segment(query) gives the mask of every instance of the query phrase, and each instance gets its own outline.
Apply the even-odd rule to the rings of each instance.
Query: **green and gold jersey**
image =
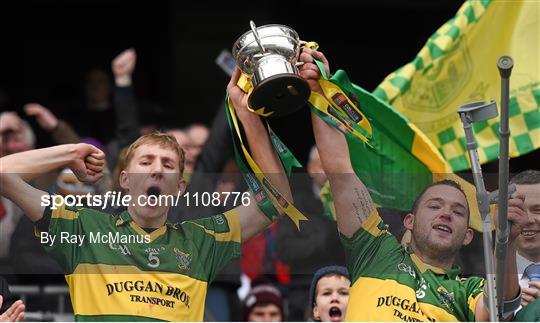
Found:
[[[168,223],[148,234],[132,220],[128,212],[115,216],[90,209],[61,206],[54,210],[47,209],[42,220],[37,223],[36,232],[46,250],[58,260],[65,271],[76,321],[136,321],[141,320],[202,321],[207,287],[222,267],[231,259],[240,256],[240,226],[237,211],[233,210],[212,217],[175,224]]]
[[[482,295],[484,280],[478,277],[463,279],[458,277],[459,267],[447,271],[425,264],[408,248],[403,247],[389,231],[377,212],[370,216],[359,230],[351,238],[341,237],[347,254],[349,271],[352,283],[346,317],[346,321],[474,321],[474,313],[477,302]]]

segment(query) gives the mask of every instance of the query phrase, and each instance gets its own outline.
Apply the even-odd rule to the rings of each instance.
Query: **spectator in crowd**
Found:
[[[35,142],[35,138],[34,133],[28,123],[17,116],[16,112],[0,112],[0,157],[2,157],[16,153],[26,151],[34,148]],[[23,211],[11,201],[3,196],[0,196],[0,268],[3,273],[11,273],[11,259],[9,259],[9,250],[11,237],[18,223],[23,215]]]
[[[453,264],[459,250],[473,239],[473,231],[468,226],[470,214],[466,195],[456,182],[442,181],[429,186],[418,197],[410,213],[405,216],[404,226],[411,231],[411,244],[404,249],[395,237],[388,232],[377,211],[367,188],[356,175],[352,167],[347,143],[344,135],[331,127],[313,113],[312,119],[316,142],[321,158],[323,168],[329,179],[335,207],[338,227],[347,256],[351,283],[350,297],[346,320],[356,321],[431,320],[439,321],[446,320],[460,321],[487,320],[489,315],[483,296],[484,280],[478,277],[458,279],[459,270]],[[509,247],[505,265],[506,273],[516,273],[516,255],[514,243],[528,217],[523,208],[523,196],[518,194],[508,200],[509,210],[508,218],[510,222]],[[317,59],[323,62],[326,74],[329,74],[328,62],[322,53],[304,47],[300,60],[306,63],[300,67],[300,75],[306,79],[314,92],[323,93],[318,81],[321,73],[313,59]],[[506,318],[511,317],[516,309],[513,305],[520,298],[520,290],[516,274],[505,279],[504,298],[506,304],[504,314]]]
[[[208,127],[200,123],[196,123],[189,126],[186,130],[187,136],[188,134],[190,144],[186,150],[187,155],[192,157],[187,157],[193,159],[192,163],[195,165],[204,145],[207,141],[209,136],[209,131]]]
[[[15,153],[26,151],[34,148],[35,142],[35,138],[34,133],[28,123],[17,116],[16,112],[8,111],[0,113],[0,134],[1,138],[0,145],[0,157],[2,157]]]
[[[516,320],[521,321],[540,321],[540,171],[536,170],[527,170],[516,175],[511,179],[510,183],[515,184],[517,193],[524,195],[525,199],[524,203],[524,207],[530,218],[530,222],[523,227],[516,241],[517,257],[517,270],[519,281],[522,291],[522,297],[521,304],[523,307],[517,314]]]
[[[88,70],[84,77],[83,90],[82,96],[78,101],[68,103],[68,106],[59,106],[63,110],[60,114],[68,120],[82,137],[94,137],[105,145],[114,138],[115,132],[116,115],[114,109],[113,92],[113,88],[110,76],[106,69],[100,66],[95,66]]]
[[[312,310],[311,316],[315,321],[330,322],[339,322],[344,321],[348,303],[349,295],[350,281],[348,272],[346,268],[341,266],[327,266],[316,271],[313,277],[309,291],[309,300]]]
[[[5,279],[0,276],[0,322],[19,322],[24,320],[24,316],[25,306],[21,300],[18,300],[8,307],[8,301],[11,297],[10,296],[9,288]]]
[[[305,291],[310,287],[312,277],[316,270],[322,267],[332,265],[345,265],[345,254],[336,233],[336,222],[325,215],[319,193],[326,180],[326,176],[322,168],[317,149],[314,145],[311,150],[307,164],[307,175],[302,173],[293,173],[291,177],[291,185],[297,208],[310,219],[301,223],[300,231],[288,218],[283,218],[278,221],[275,242],[276,253],[278,258],[290,267],[290,280],[287,291],[289,318],[294,321],[301,321],[311,316],[311,305]]]
[[[37,103],[29,103],[24,106],[24,110],[27,115],[35,118],[40,127],[44,130],[50,133],[52,139],[55,144],[64,144],[80,142],[80,138],[76,131],[66,121],[59,119],[47,108]]]
[[[114,77],[114,87],[113,96],[115,120],[114,131],[114,136],[107,145],[107,161],[111,172],[117,168],[122,151],[141,135],[138,114],[138,102],[136,99],[133,88],[133,75],[137,60],[137,55],[134,48],[130,48],[123,51],[114,58],[111,63],[111,67]]]
[[[192,141],[186,130],[175,128],[176,129],[171,129],[166,132],[175,137],[177,141],[184,150],[186,154],[185,171],[184,175],[187,182],[189,184],[192,175],[194,170],[195,164],[195,160],[193,153],[192,145]]]
[[[284,321],[284,312],[283,299],[281,293],[275,286],[268,284],[259,284],[252,288],[242,303],[242,321],[251,322],[280,322]]]
[[[209,135],[209,130],[206,126],[196,123],[189,126],[185,129],[179,129],[177,128],[168,130],[167,132],[175,137],[185,151],[186,155],[185,171],[188,178],[188,184],[190,178],[194,171],[197,160],[202,151],[204,145],[208,139]]]

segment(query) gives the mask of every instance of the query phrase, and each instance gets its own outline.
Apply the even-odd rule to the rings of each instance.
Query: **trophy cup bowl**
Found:
[[[291,28],[283,25],[271,24],[258,27],[251,21],[251,30],[243,34],[234,44],[232,52],[238,67],[249,76],[254,89],[247,100],[250,109],[255,110],[265,107],[264,113],[272,112],[272,116],[283,116],[291,113],[299,109],[308,101],[311,91],[308,83],[299,76],[297,62],[301,47],[305,42],[301,41],[297,33]]]

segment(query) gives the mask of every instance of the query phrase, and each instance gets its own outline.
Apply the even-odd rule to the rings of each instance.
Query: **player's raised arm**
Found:
[[[227,88],[231,101],[235,108],[236,113],[243,127],[254,160],[275,188],[288,200],[292,202],[292,196],[288,180],[282,165],[272,146],[267,132],[259,116],[251,112],[247,108],[247,95],[236,85],[240,76],[240,71],[238,68],[233,75]],[[246,241],[253,236],[264,230],[271,222],[259,209],[253,198],[249,206],[242,206],[237,208],[240,220],[242,241]]]
[[[329,125],[312,113],[312,120],[315,137],[323,168],[329,180],[335,206],[338,229],[343,235],[350,237],[359,229],[364,221],[375,211],[375,207],[367,189],[354,172],[350,158],[348,145],[344,135]],[[323,62],[328,75],[329,71],[328,62],[322,53],[305,48],[299,59],[305,63],[300,69],[300,75],[308,81],[312,91],[323,93],[318,83],[320,73],[318,68],[313,62],[313,57]]]
[[[49,194],[31,186],[28,182],[40,175],[61,167],[70,167],[81,181],[88,182],[93,182],[99,179],[103,174],[103,169],[105,162],[105,157],[104,153],[92,145],[86,144],[69,144],[40,149],[32,150],[20,153],[12,154],[4,157],[0,159],[0,194],[8,198],[20,207],[31,221],[35,222],[42,218],[45,207],[42,202],[42,196]]]

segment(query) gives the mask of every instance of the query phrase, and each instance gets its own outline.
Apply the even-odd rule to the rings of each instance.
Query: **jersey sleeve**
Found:
[[[395,265],[394,258],[401,257],[400,251],[401,246],[393,235],[388,231],[388,227],[382,220],[377,211],[374,211],[352,237],[348,238],[341,234],[340,236],[346,255],[348,268],[351,278],[352,285],[361,276],[377,276],[379,277],[385,273],[392,273],[395,271],[391,267]]]
[[[85,231],[81,219],[81,208],[69,207],[63,204],[53,209],[49,206],[47,206],[41,219],[35,223],[35,236],[46,251],[56,259],[66,273],[72,272],[78,263],[80,248],[79,244],[75,240],[85,235]]]
[[[478,277],[471,277],[464,280],[465,289],[466,293],[467,301],[467,306],[468,308],[464,311],[467,316],[466,321],[475,321],[475,316],[476,306],[480,298],[483,297],[485,279]]]
[[[192,227],[191,234],[191,238],[198,248],[206,275],[210,283],[223,267],[231,260],[240,256],[241,231],[238,214],[235,208],[229,211],[210,217],[185,222],[184,225]]]

